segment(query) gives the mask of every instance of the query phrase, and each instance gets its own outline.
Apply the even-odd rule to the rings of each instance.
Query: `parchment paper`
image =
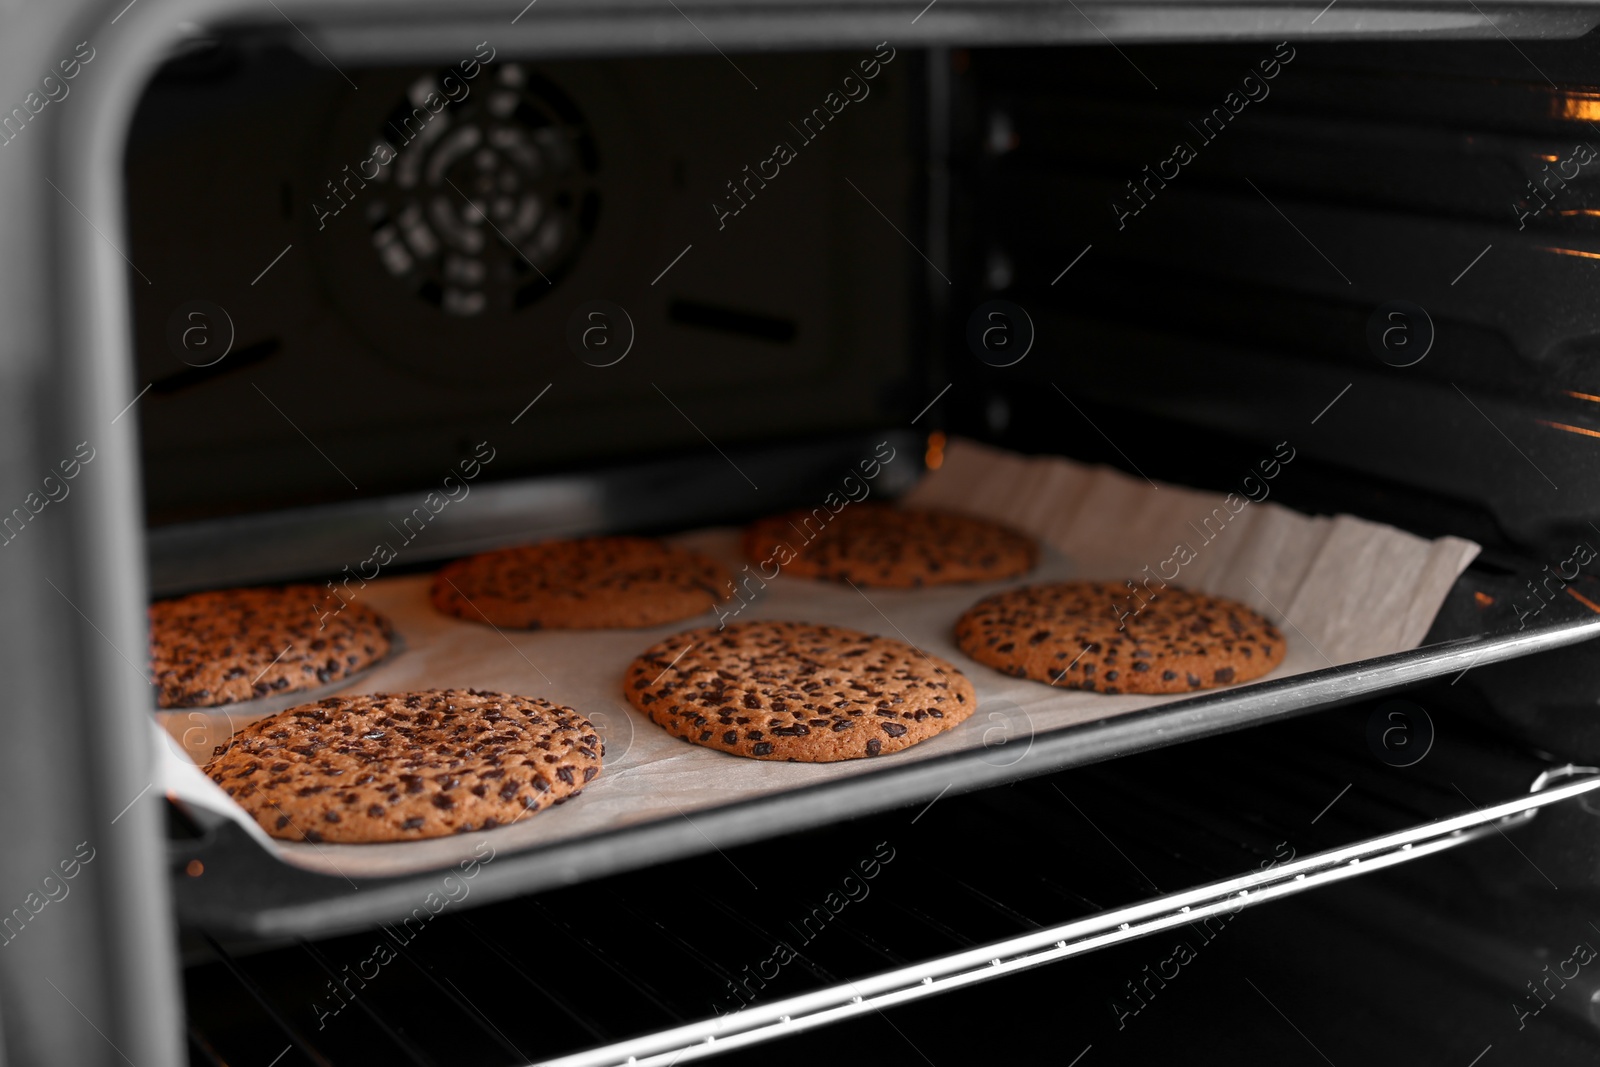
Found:
[[[1272,503],[1149,483],[1116,471],[1057,458],[1024,457],[964,441],[953,441],[941,468],[926,475],[905,502],[947,508],[995,518],[1038,536],[1045,546],[1039,568],[1023,579],[916,590],[878,590],[779,576],[735,616],[833,623],[898,638],[951,661],[971,679],[980,698],[977,713],[953,730],[893,756],[828,764],[779,763],[747,759],[680,742],[630,708],[621,690],[623,671],[637,653],[673,633],[717,622],[713,614],[646,630],[505,632],[436,613],[427,602],[427,574],[379,580],[361,591],[365,604],[389,617],[407,650],[379,665],[345,693],[467,687],[542,697],[572,706],[594,722],[606,741],[605,769],[578,798],[487,834],[497,850],[514,850],[664,818],[676,818],[738,800],[837,779],[939,754],[1009,741],[1183,698],[1083,693],[1009,677],[966,658],[951,636],[958,615],[982,596],[1016,585],[1078,577],[1108,579],[1178,573],[1173,584],[1234,597],[1276,621],[1287,637],[1287,657],[1270,679],[1412,648],[1420,642],[1454,581],[1477,553],[1478,545],[1452,537],[1432,541],[1352,517],[1308,517]],[[391,876],[438,868],[466,859],[483,834],[395,844],[339,845],[272,841],[268,847],[284,862],[347,877]],[[185,765],[183,754],[202,764],[230,728],[229,715],[219,714],[208,732],[187,712],[165,725],[177,743],[157,746],[170,771],[161,784],[172,797],[249,824],[249,817]],[[743,569],[736,529],[718,527],[673,538],[719,557],[733,573]],[[1249,496],[1263,497],[1274,483],[1257,477]],[[1191,547],[1187,563],[1176,563],[1179,544]],[[1293,478],[1292,461],[1276,477]],[[231,729],[245,725],[234,712]]]

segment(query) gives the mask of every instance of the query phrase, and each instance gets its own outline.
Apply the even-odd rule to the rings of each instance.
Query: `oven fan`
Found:
[[[544,298],[573,264],[594,227],[598,206],[596,155],[591,137],[576,107],[553,85],[515,63],[484,68],[476,85],[454,75],[450,82],[470,86],[468,94],[448,104],[417,131],[411,119],[431,94],[446,99],[440,74],[417,77],[377,134],[399,151],[379,172],[364,196],[371,251],[384,271],[446,316],[467,320],[514,313]]]

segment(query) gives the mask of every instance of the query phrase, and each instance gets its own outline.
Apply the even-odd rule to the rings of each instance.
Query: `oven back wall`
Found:
[[[165,67],[139,105],[126,156],[132,258],[152,281],[134,286],[139,378],[154,383],[141,419],[147,514],[152,525],[427,488],[486,442],[496,456],[485,478],[505,478],[706,447],[701,431],[724,449],[909,419],[913,274],[908,247],[887,223],[916,233],[914,55],[869,47],[850,53],[516,63],[488,48],[448,66],[347,70],[357,92],[337,72],[257,36],[201,43]],[[729,492],[748,490],[730,468]]]

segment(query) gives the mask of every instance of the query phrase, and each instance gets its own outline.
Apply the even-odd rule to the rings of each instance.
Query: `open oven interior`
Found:
[[[1302,455],[1273,498],[1306,513],[1350,512],[1420,534],[1469,536],[1486,549],[1453,592],[1430,643],[1591,626],[1600,587],[1587,573],[1537,591],[1582,542],[1600,545],[1597,475],[1600,167],[1579,162],[1600,118],[1596,41],[1431,41],[847,50],[555,59],[487,52],[399,66],[334,64],[286,32],[251,27],[196,37],[164,65],[140,101],[128,138],[126,180],[135,321],[144,497],[153,592],[336,575],[365,552],[364,525],[489,446],[478,511],[452,512],[393,572],[530,535],[677,529],[742,520],[812,498],[865,443],[891,434],[932,467],[950,435],[1103,463],[1158,480],[1226,491],[1285,439]],[[194,1062],[227,1063],[287,1046],[282,1063],[407,1062],[521,1063],[583,1052],[763,1002],[819,990],[1252,870],[1403,829],[1525,793],[1542,770],[1598,762],[1592,656],[1556,641],[1361,702],[1325,686],[1212,738],[1158,728],[1083,758],[1023,764],[1009,785],[956,766],[948,797],[934,783],[762,840],[756,828],[684,842],[666,863],[496,883],[412,941],[393,902],[428,879],[386,889],[382,927],[326,918],[344,886],[262,876],[245,843],[174,815],[172,849]],[[1597,888],[1586,799],[1462,847],[1242,914],[1239,934],[1165,933],[726,1055],[768,1062],[887,1044],[904,1060],[975,1059],[1005,1041],[1096,1057],[1120,1042],[1126,1062],[1305,1062],[1308,1053],[1400,1063],[1515,1043],[1519,1062],[1580,1062],[1600,1023],[1586,976],[1543,998],[1527,989],[1588,937]],[[872,856],[883,876],[768,980],[736,990],[841,878]],[[1402,768],[1369,738],[1388,701],[1427,711],[1433,748]],[[1148,978],[1171,972],[1176,935],[1207,979]],[[385,937],[395,961],[355,981]]]

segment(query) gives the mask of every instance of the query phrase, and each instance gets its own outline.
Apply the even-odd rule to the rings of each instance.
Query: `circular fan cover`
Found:
[[[593,143],[576,108],[554,86],[514,63],[485,68],[469,92],[423,124],[408,120],[431,92],[445,98],[439,74],[419,77],[376,134],[399,151],[362,194],[372,256],[388,274],[445,315],[466,318],[514,312],[543,298],[573,263],[594,224],[599,199],[593,184],[596,165]]]

